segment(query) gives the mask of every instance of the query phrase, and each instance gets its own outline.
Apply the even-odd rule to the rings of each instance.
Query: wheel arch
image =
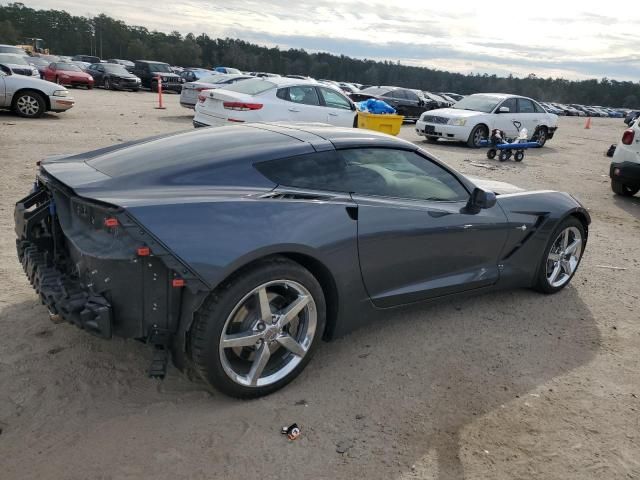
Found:
[[[17,99],[20,94],[27,92],[32,92],[40,94],[43,98],[45,102],[46,110],[47,111],[51,110],[51,106],[49,96],[42,91],[34,88],[22,88],[18,90],[13,94],[12,103]]]
[[[234,277],[254,268],[259,264],[267,261],[272,258],[283,257],[300,265],[311,273],[321,286],[325,298],[326,308],[326,325],[323,339],[328,340],[332,337],[338,317],[339,305],[339,297],[337,285],[334,277],[329,268],[320,260],[316,257],[306,252],[297,251],[284,249],[285,250],[274,251],[255,257],[242,264],[238,265],[216,284],[209,294],[210,295]],[[187,328],[190,329],[191,325]]]

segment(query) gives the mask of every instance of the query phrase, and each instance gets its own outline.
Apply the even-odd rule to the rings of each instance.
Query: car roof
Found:
[[[150,63],[163,64],[170,65],[166,62],[150,60],[136,60],[133,62],[144,63]]]
[[[321,83],[313,79],[301,79],[285,77],[254,77],[258,80],[272,83],[280,87],[295,85],[301,85],[308,84],[317,85],[321,85]]]

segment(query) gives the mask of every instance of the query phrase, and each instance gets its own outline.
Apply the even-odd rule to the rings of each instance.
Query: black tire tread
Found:
[[[285,267],[301,269],[308,274],[313,275],[299,264],[282,256],[272,256],[259,261],[239,270],[232,275],[209,295],[195,314],[190,333],[190,351],[193,368],[207,386],[217,388],[228,395],[239,398],[254,398],[265,395],[280,388],[277,384],[260,389],[244,390],[240,385],[236,388],[225,388],[220,385],[212,385],[209,379],[209,372],[207,366],[208,345],[207,340],[207,331],[217,312],[218,307],[222,300],[235,286],[243,277],[259,269],[273,267]],[[318,311],[318,330],[315,344],[322,336],[325,322]],[[310,358],[313,352],[309,351],[306,355]]]

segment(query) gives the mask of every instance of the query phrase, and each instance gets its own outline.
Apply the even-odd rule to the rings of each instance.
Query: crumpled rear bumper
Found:
[[[49,252],[40,250],[35,244],[25,240],[16,240],[18,257],[29,280],[42,302],[49,310],[51,314],[60,316],[64,320],[81,328],[97,336],[108,339],[112,337],[112,307],[105,297],[90,291],[79,280],[66,275],[51,264]]]

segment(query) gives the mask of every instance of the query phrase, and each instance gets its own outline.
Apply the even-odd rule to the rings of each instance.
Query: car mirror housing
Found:
[[[0,64],[0,74],[2,74],[2,76],[7,76],[12,75],[12,71],[11,71],[10,67],[7,66],[3,64]]]
[[[508,107],[503,106],[499,108],[497,113],[508,113],[510,112],[510,108]]]
[[[480,188],[476,187],[472,192],[467,203],[466,210],[472,213],[478,213],[482,209],[487,209],[491,208],[496,205],[497,199],[495,193],[493,192],[483,190]]]

